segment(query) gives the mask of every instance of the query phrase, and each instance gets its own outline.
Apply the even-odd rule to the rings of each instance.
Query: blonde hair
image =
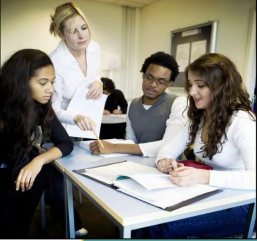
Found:
[[[87,20],[85,16],[78,6],[75,3],[71,2],[67,2],[67,3],[60,5],[55,8],[55,10],[54,14],[50,14],[51,20],[49,32],[55,36],[59,35],[58,34],[57,32],[60,31],[63,35],[64,31],[64,24],[68,19],[72,19],[72,22],[70,28],[70,34],[74,31],[75,25],[75,19],[77,16],[81,16],[84,20],[86,22],[89,33],[90,39],[91,37],[91,33],[89,25]]]

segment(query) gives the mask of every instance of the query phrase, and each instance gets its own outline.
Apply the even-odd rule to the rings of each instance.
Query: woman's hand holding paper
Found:
[[[75,124],[83,131],[87,131],[87,130],[91,131],[92,129],[96,127],[96,125],[94,121],[90,118],[79,114],[80,115],[76,115],[74,119]]]
[[[97,81],[93,82],[87,93],[86,98],[89,99],[98,99],[102,96],[103,92],[103,85],[101,81]]]

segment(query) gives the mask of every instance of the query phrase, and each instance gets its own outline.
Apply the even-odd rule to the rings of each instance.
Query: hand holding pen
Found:
[[[199,169],[192,167],[186,166],[185,167],[183,163],[180,163],[173,159],[162,159],[157,162],[157,164],[158,170],[164,173],[169,173],[171,179],[173,183],[179,186],[191,186],[199,183],[204,184],[209,184],[210,172],[209,170]]]
[[[173,170],[174,170],[181,165],[174,159],[166,159],[168,158],[159,160],[157,164],[158,170],[164,173],[168,173]]]
[[[99,138],[99,137],[96,132],[95,128],[92,128],[92,130],[97,140],[100,144],[102,147],[103,149],[104,147],[104,146],[100,139]]]

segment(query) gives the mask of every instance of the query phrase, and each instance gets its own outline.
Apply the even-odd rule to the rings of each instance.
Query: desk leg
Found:
[[[131,237],[131,227],[129,226],[125,227],[120,227],[120,238],[125,239],[123,238],[130,239]]]
[[[66,209],[68,213],[69,226],[69,230],[70,238],[75,238],[75,233],[74,216],[74,212],[73,195],[72,184],[70,180],[66,177],[65,176],[66,184],[66,189],[67,209]]]
[[[253,204],[249,204],[249,209],[247,218],[246,222],[246,226],[245,230],[243,234],[243,238],[245,239],[250,238],[252,238],[252,234],[253,232],[254,226],[256,219],[256,203],[251,203]]]

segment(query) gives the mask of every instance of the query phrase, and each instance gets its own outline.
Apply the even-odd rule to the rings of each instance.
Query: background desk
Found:
[[[112,162],[117,162],[126,159],[132,161],[138,162],[145,165],[154,166],[154,158],[146,158],[131,155],[120,157],[110,158],[105,158],[98,156],[91,155],[90,153],[79,147],[79,143],[75,143],[75,148],[71,154],[54,162],[58,169],[63,170],[66,182],[66,191],[68,206],[69,230],[70,238],[75,238],[75,232],[74,227],[73,198],[72,185],[74,185],[88,198],[120,228],[120,234],[122,238],[130,238],[132,230],[158,224],[177,220],[212,212],[247,204],[251,204],[247,226],[244,234],[244,238],[251,237],[253,230],[256,216],[255,211],[256,195],[256,191],[251,191],[227,189],[220,193],[197,202],[185,207],[169,212],[163,210],[129,196],[90,179],[75,173],[71,170],[95,166]]]
[[[101,127],[100,132],[100,139],[109,139],[114,138],[121,139],[125,139],[126,121],[126,114],[120,115],[115,115],[111,114],[113,115],[103,115]]]

